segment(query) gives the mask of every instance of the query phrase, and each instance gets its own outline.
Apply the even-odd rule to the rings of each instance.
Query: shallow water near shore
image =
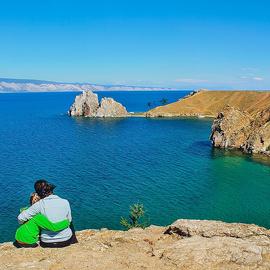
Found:
[[[209,139],[212,119],[150,119],[142,118],[108,119],[94,119],[70,118],[65,114],[77,93],[34,93],[32,94],[0,94],[0,232],[0,242],[13,240],[13,236],[17,226],[16,218],[21,207],[27,205],[29,195],[32,191],[34,180],[41,178],[45,178],[57,185],[56,194],[68,199],[71,204],[76,229],[99,228],[121,229],[119,223],[120,217],[128,214],[129,205],[138,202],[144,203],[151,224],[166,225],[179,218],[212,219],[236,222],[254,223],[270,228],[270,167],[268,161],[257,159],[235,152],[212,149]],[[165,97],[170,103],[182,97],[188,92],[99,92],[100,96],[110,96],[123,103],[129,111],[140,112],[148,109],[147,103],[158,105],[160,100]]]

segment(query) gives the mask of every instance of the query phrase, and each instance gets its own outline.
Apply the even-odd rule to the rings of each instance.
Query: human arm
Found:
[[[31,219],[37,224],[40,229],[43,229],[51,231],[56,232],[66,229],[70,224],[69,220],[66,219],[58,222],[52,222],[45,216],[41,214],[39,214],[35,216]]]
[[[23,224],[25,222],[29,220],[36,215],[40,213],[40,202],[38,202],[34,204],[25,210],[20,213],[18,217],[18,220],[19,224]]]

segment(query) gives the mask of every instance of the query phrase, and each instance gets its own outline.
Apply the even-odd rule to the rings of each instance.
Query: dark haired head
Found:
[[[38,201],[40,200],[40,198],[36,192],[32,192],[34,193],[31,193],[30,198],[30,202],[29,200],[30,205],[32,205]]]
[[[34,185],[34,188],[39,197],[42,199],[48,196],[53,193],[53,191],[55,187],[55,185],[48,183],[46,180],[42,179],[41,180],[37,180]]]

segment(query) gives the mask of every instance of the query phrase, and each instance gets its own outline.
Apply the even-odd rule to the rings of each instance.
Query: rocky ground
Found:
[[[119,270],[126,269],[211,269],[270,269],[270,230],[254,225],[238,224],[232,224],[214,221],[179,220],[168,227],[160,227],[152,226],[146,229],[133,229],[128,231],[94,230],[87,230],[78,232],[79,243],[63,249],[15,249],[10,242],[0,245],[0,269],[49,269],[54,270],[59,269],[115,269]]]

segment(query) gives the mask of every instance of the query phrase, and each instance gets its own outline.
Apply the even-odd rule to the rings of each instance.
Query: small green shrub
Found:
[[[123,227],[127,229],[136,228],[144,228],[148,226],[148,224],[145,220],[145,212],[144,205],[142,204],[137,203],[130,206],[130,208],[129,217],[127,218],[121,217],[120,222],[120,223]]]

